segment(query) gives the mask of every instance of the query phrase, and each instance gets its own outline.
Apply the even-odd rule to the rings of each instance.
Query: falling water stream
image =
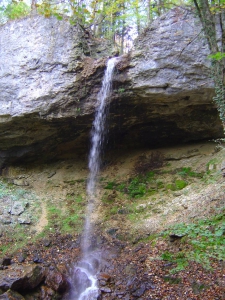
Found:
[[[104,141],[106,128],[107,110],[107,99],[110,97],[112,80],[114,68],[118,58],[113,58],[108,60],[107,67],[104,76],[101,89],[100,90],[97,97],[97,106],[91,134],[91,148],[89,156],[89,176],[87,186],[87,203],[85,225],[81,243],[82,257],[80,261],[74,270],[73,279],[74,290],[71,294],[71,300],[96,300],[99,295],[99,291],[97,283],[97,274],[101,259],[99,252],[93,251],[91,248],[91,239],[93,232],[93,223],[92,219],[94,210],[96,209],[97,199],[97,190],[96,186],[101,160],[101,152]]]

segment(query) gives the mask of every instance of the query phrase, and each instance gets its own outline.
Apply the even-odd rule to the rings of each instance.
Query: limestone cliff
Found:
[[[90,38],[86,33],[64,21],[39,16],[11,22],[0,27],[0,54],[1,58],[0,75],[0,158],[2,166],[12,161],[23,158],[27,160],[42,158],[49,159],[61,157],[78,150],[86,151],[89,132],[92,125],[93,114],[96,103],[96,96],[100,87],[106,59],[114,54],[111,46],[105,41]],[[201,26],[191,13],[181,9],[174,9],[154,22],[138,39],[132,52],[122,57],[114,78],[114,91],[110,111],[109,146],[152,146],[174,142],[214,138],[222,136],[222,128],[215,106],[212,101],[213,93],[213,84],[209,74],[208,46],[201,33]]]
[[[120,129],[127,143],[137,142],[142,145],[150,146],[165,143],[205,139],[222,136],[222,129],[217,112],[212,100],[214,94],[213,83],[210,77],[210,61],[207,57],[209,53],[208,45],[203,35],[200,22],[191,12],[181,9],[174,9],[153,22],[137,40],[130,55],[129,69],[116,78],[121,85],[119,90],[124,92],[118,95],[118,100],[114,105],[114,121],[118,112],[122,111],[122,115],[116,120],[115,125],[120,121]]]

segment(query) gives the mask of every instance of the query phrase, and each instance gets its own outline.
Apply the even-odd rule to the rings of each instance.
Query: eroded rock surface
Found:
[[[60,158],[70,155],[74,152],[87,151],[89,132],[92,125],[93,114],[96,104],[96,96],[99,90],[106,60],[114,51],[106,41],[90,38],[86,33],[64,21],[39,16],[8,23],[0,28],[0,55],[2,59],[0,74],[0,99],[1,103],[0,114],[0,160],[2,167],[13,161],[23,158],[34,160]],[[213,85],[209,72],[210,62],[207,58],[209,51],[204,37],[200,34],[201,28],[200,22],[191,13],[181,9],[174,9],[154,22],[138,39],[132,52],[124,56],[118,65],[114,80],[114,90],[110,112],[109,146],[154,146],[168,143],[221,137],[223,133],[217,111],[212,101],[213,93]]]
[[[120,140],[127,144],[136,144],[148,146],[184,141],[205,139],[214,136],[222,136],[221,124],[217,116],[217,112],[212,100],[214,94],[213,83],[210,77],[210,61],[207,57],[209,53],[208,45],[201,32],[202,28],[199,20],[194,18],[193,14],[181,9],[174,9],[153,22],[137,40],[129,58],[129,68],[115,78],[121,85],[118,91],[118,99],[112,105],[112,115],[115,132],[119,130],[116,124],[120,123]]]
[[[51,158],[55,156],[53,151],[56,145],[62,142],[74,140],[91,125],[90,119],[78,117],[82,115],[92,115],[96,97],[95,89],[97,92],[105,62],[105,57],[110,54],[109,45],[106,41],[89,40],[85,33],[65,21],[61,22],[53,18],[45,18],[39,16],[11,22],[0,27],[0,55],[2,59],[0,74],[0,96],[1,101],[0,116],[1,147],[0,152],[2,163],[9,158],[16,158],[31,155],[43,156],[46,151],[51,153]],[[92,81],[97,78],[97,82],[86,81],[86,77],[94,74]]]

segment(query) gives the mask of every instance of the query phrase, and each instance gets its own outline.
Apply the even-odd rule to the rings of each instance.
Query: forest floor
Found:
[[[96,225],[95,243],[99,244],[103,252],[109,254],[105,259],[106,263],[102,270],[108,276],[101,287],[103,299],[169,299],[207,299],[221,300],[225,298],[225,180],[220,169],[225,157],[225,150],[213,142],[205,142],[153,150],[145,149],[126,152],[114,151],[107,156],[103,162],[104,166],[99,177],[96,204],[93,220]],[[26,252],[26,263],[34,262],[34,257],[40,256],[42,261],[49,262],[53,260],[60,266],[79,258],[79,242],[86,211],[86,185],[88,173],[86,158],[76,158],[44,165],[14,166],[4,171],[1,180],[1,197],[3,204],[1,211],[0,240],[1,258],[12,254],[14,263],[18,263],[22,253]],[[12,212],[17,208],[24,207],[17,215]],[[9,202],[11,211],[9,215]]]

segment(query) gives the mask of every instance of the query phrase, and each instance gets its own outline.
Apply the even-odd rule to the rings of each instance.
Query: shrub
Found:
[[[13,2],[7,6],[4,12],[4,13],[8,19],[12,20],[20,18],[27,16],[30,12],[30,8],[26,3],[22,2]]]

